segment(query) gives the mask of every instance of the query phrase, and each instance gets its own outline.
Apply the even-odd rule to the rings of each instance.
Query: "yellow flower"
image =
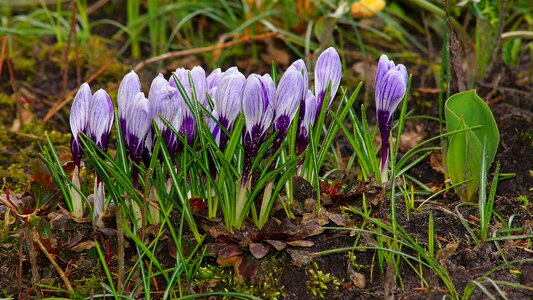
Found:
[[[354,18],[364,18],[373,16],[382,10],[386,6],[386,2],[382,0],[360,0],[360,1],[353,3],[351,7],[351,13]]]

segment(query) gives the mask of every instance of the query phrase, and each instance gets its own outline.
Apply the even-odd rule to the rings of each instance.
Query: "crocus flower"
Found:
[[[92,99],[92,95],[91,90],[88,84],[84,82],[80,87],[75,97],[71,108],[70,117],[70,124],[72,135],[71,148],[74,164],[76,166],[79,168],[81,160],[82,152],[80,145],[79,137],[79,133],[87,133],[87,131],[89,120],[89,106]]]
[[[335,96],[340,83],[342,71],[340,58],[336,50],[332,47],[327,49],[318,57],[315,68],[315,94],[317,102],[317,110],[315,118],[319,117],[323,103],[329,84],[331,84],[330,95],[330,98],[326,100],[329,102],[327,109],[329,109]]]
[[[125,116],[127,120],[125,131],[125,141],[128,152],[133,162],[138,164],[142,157],[143,152],[145,148],[145,141],[148,134],[149,134],[152,123],[152,115],[150,102],[148,101],[143,92],[139,92],[134,97],[126,112]],[[134,187],[138,188],[138,171],[136,166],[133,166],[132,172],[132,176]]]
[[[176,101],[173,101],[174,94],[178,92],[176,89],[170,86],[168,81],[164,78],[162,74],[159,74],[152,82],[148,96],[148,100],[150,101],[155,124],[161,132],[162,137],[168,149],[171,156],[175,155],[178,146],[177,137],[174,133],[163,121],[165,118],[177,131],[181,127],[181,123],[176,123],[179,119],[175,116],[180,113],[178,109],[178,105]]]
[[[298,109],[303,94],[304,84],[304,79],[302,73],[291,67],[282,76],[277,87],[275,100],[273,104],[274,110],[273,130],[277,133],[273,147],[273,152],[275,152],[279,147],[285,136]]]
[[[128,107],[132,104],[134,98],[137,93],[141,92],[141,85],[140,80],[137,74],[133,71],[131,71],[123,78],[120,85],[118,89],[117,97],[118,115],[122,131],[123,136],[125,136],[125,130],[127,126],[127,120],[126,116]]]
[[[307,89],[304,105],[300,107],[300,111],[304,111],[304,115],[301,122],[299,124],[296,142],[297,144],[296,150],[298,155],[304,152],[307,147],[309,142],[310,128],[314,124],[316,112],[316,107],[317,105],[315,97],[311,91]]]
[[[242,93],[246,79],[243,74],[238,71],[227,75],[225,74],[218,84],[217,91],[215,98],[213,115],[217,120],[228,132],[231,132],[234,123],[241,111]],[[213,126],[212,134],[220,149],[223,150],[228,140],[228,136],[220,127],[218,123]]]
[[[114,110],[113,105],[109,96],[103,89],[99,89],[93,96],[89,108],[89,120],[88,133],[91,138],[102,150],[106,151],[108,146],[108,138],[113,123],[114,115]]]
[[[245,157],[243,175],[243,182],[246,182],[247,177],[251,167],[253,160],[256,156],[258,151],[264,140],[273,118],[273,109],[271,103],[275,95],[275,91],[274,84],[271,78],[268,74],[262,77],[256,74],[252,74],[247,78],[242,97],[242,108],[245,119],[245,127],[243,139],[243,143],[245,152]]]
[[[176,78],[182,85],[186,95],[191,105],[194,100],[193,93],[193,88],[198,101],[203,107],[208,108],[209,106],[206,95],[207,91],[207,84],[205,72],[201,67],[198,66],[189,71],[183,68],[180,68],[175,71]],[[180,119],[175,122],[182,125],[178,129],[181,134],[187,135],[188,144],[191,145],[193,144],[196,131],[196,124],[191,109],[179,91],[175,93],[173,98],[177,103],[179,107],[178,109],[181,113],[175,116]],[[169,82],[171,87],[178,88],[174,77],[170,77]],[[189,79],[189,73],[191,77],[193,86],[191,87]]]
[[[376,114],[382,142],[381,153],[381,178],[382,182],[387,181],[387,164],[389,152],[389,138],[392,125],[392,119],[394,112],[405,95],[408,81],[408,74],[405,66],[401,64],[397,65],[385,55],[383,54],[380,58],[377,69],[375,87]]]

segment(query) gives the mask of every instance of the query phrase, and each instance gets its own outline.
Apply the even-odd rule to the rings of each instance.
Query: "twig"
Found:
[[[74,291],[67,277],[63,271],[56,262],[50,253],[49,253],[40,240],[39,235],[36,230],[32,230],[32,237],[34,241],[38,245],[41,250],[46,256],[55,268],[57,272],[58,272],[66,287],[69,292],[74,292]]]
[[[40,276],[38,271],[37,260],[37,255],[31,235],[30,229],[29,220],[26,220],[24,226],[24,236],[28,244],[28,248],[31,268],[32,274],[31,279],[32,283],[32,287],[36,290],[38,298],[42,298],[42,294],[40,289],[37,284],[40,280]]]
[[[50,109],[41,122],[41,123],[45,123],[50,119],[61,109],[68,103],[71,101],[78,90],[78,88],[75,88],[67,93],[67,95],[61,100],[55,103]],[[102,73],[114,63],[112,60],[108,62],[103,66],[85,82],[90,83],[93,81]]]
[[[267,39],[275,36],[279,33],[275,32],[269,32],[267,33],[260,34],[253,36],[244,36],[240,38],[226,43],[197,48],[165,53],[165,54],[147,59],[137,64],[133,69],[136,72],[140,71],[147,65],[164,60],[173,58],[180,57],[202,53],[231,47],[239,44],[248,42],[253,41]]]
[[[117,245],[118,267],[118,275],[117,286],[120,290],[124,290],[122,289],[124,278],[124,259],[125,255],[124,250],[124,230],[122,226],[124,222],[122,211],[122,205],[119,204],[116,209],[117,229]]]
[[[5,59],[5,54],[7,47],[7,38],[5,35],[2,39],[2,49],[0,55],[0,78],[1,78],[3,63]]]

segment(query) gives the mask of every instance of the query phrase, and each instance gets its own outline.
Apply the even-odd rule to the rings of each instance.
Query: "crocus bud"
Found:
[[[206,78],[207,83],[207,87],[209,90],[213,88],[217,85],[223,74],[223,73],[220,68],[217,68],[211,72]]]
[[[217,91],[214,103],[215,104],[214,111],[214,116],[217,120],[227,131],[231,132],[234,123],[241,111],[242,92],[246,79],[242,73],[237,71],[228,75],[225,74],[218,84]],[[212,133],[215,140],[221,149],[224,149],[228,139],[228,137],[222,129],[216,124],[213,129]]]
[[[277,150],[286,134],[297,111],[300,103],[303,92],[302,91],[304,87],[304,81],[302,73],[293,68],[289,68],[282,76],[277,87],[275,100],[273,104],[274,110],[274,114],[273,129],[277,134],[274,144],[273,152]]]
[[[108,138],[114,119],[114,110],[113,105],[109,96],[103,89],[99,89],[93,96],[89,109],[89,122],[88,133],[91,138],[102,150],[106,151],[108,146]]]
[[[74,164],[79,167],[81,159],[82,153],[79,140],[78,133],[87,133],[87,129],[89,122],[89,109],[90,103],[92,99],[92,94],[89,86],[86,82],[80,86],[80,87],[75,97],[71,108],[70,117],[70,126],[72,135],[71,144],[71,148]]]
[[[273,109],[271,104],[274,93],[273,81],[269,75],[262,77],[256,74],[252,74],[247,79],[244,87],[242,99],[242,108],[244,115],[246,125],[243,140],[245,156],[243,176],[245,181],[252,164],[253,159],[256,155],[266,136],[267,131],[271,124],[273,116]]]
[[[117,97],[118,115],[123,135],[124,136],[127,120],[126,116],[128,107],[132,103],[134,98],[137,93],[141,92],[141,83],[139,78],[137,74],[133,71],[131,71],[123,78],[120,85],[118,89]]]
[[[304,106],[301,106],[300,110],[305,112],[301,122],[299,124],[297,136],[297,146],[296,150],[298,155],[304,152],[307,147],[309,142],[310,128],[314,123],[316,112],[316,105],[317,105],[315,97],[309,89],[306,94],[306,97],[304,102]]]
[[[198,66],[189,71],[183,68],[177,69],[175,73],[177,79],[182,85],[187,96],[190,101],[194,101],[193,92],[193,87],[198,101],[203,107],[208,108],[209,106],[206,95],[207,91],[207,84],[205,72],[201,67]],[[187,135],[189,145],[193,144],[196,131],[196,125],[190,108],[180,92],[179,91],[174,94],[174,98],[178,105],[181,113],[175,117],[182,119],[175,121],[182,125],[179,129],[180,133]],[[170,77],[169,82],[171,87],[177,87],[174,77]],[[189,73],[192,80],[193,86],[191,87],[189,79]]]
[[[145,139],[150,130],[152,117],[151,104],[145,96],[143,92],[139,92],[134,97],[126,112],[127,124],[125,138],[127,148],[130,156],[135,163],[139,163],[145,146]]]
[[[330,102],[327,107],[328,111],[339,87],[342,73],[342,68],[340,58],[336,50],[332,47],[327,49],[318,57],[315,68],[315,94],[317,102],[317,112],[315,118],[317,118],[320,114],[322,106],[329,85],[331,82],[330,98],[326,100]]]
[[[308,75],[307,68],[304,61],[302,59],[298,59],[289,66],[289,69],[293,68],[300,72],[303,76],[304,82],[304,87],[303,89],[301,101],[303,102],[305,99],[308,88],[308,82],[309,80]]]
[[[163,138],[171,156],[175,155],[177,148],[177,137],[167,125],[163,121],[163,119],[167,120],[178,131],[181,125],[182,124],[176,124],[177,119],[176,116],[179,112],[177,102],[172,99],[177,90],[169,85],[169,82],[164,78],[162,74],[159,74],[152,82],[148,96],[148,100],[150,101],[152,108],[152,112],[155,124],[161,132]]]
[[[405,95],[408,81],[408,74],[404,65],[400,64],[396,66],[393,61],[389,60],[387,56],[383,54],[380,58],[377,69],[375,87],[376,114],[382,142],[381,153],[381,177],[382,182],[387,181],[387,166],[389,147],[389,138],[392,125],[392,119],[394,112]]]

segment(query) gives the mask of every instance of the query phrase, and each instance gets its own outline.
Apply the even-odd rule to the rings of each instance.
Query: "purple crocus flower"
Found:
[[[307,89],[304,105],[300,107],[300,111],[304,111],[305,112],[301,122],[299,124],[296,143],[297,143],[296,154],[299,155],[304,152],[307,147],[309,142],[310,128],[314,124],[316,112],[316,107],[317,105],[315,97],[311,91]]]
[[[177,142],[177,137],[174,133],[163,121],[165,118],[177,131],[181,127],[181,123],[175,123],[179,120],[175,116],[180,113],[177,102],[173,98],[174,94],[178,92],[176,89],[170,86],[168,81],[164,78],[162,74],[159,74],[152,82],[148,96],[148,100],[150,101],[155,124],[161,132],[162,136],[171,156],[174,156],[177,150],[178,143]]]
[[[225,74],[218,84],[214,104],[215,105],[213,115],[217,120],[227,131],[231,132],[234,123],[241,111],[242,93],[246,79],[242,73],[237,71],[230,74]],[[219,124],[215,124],[212,130],[212,134],[220,149],[223,150],[228,140],[228,136],[226,134],[219,126]]]
[[[274,83],[268,74],[262,77],[256,74],[252,74],[247,78],[242,97],[242,109],[244,114],[246,127],[244,131],[243,142],[245,152],[243,176],[243,182],[246,182],[253,160],[256,156],[258,151],[264,140],[273,118],[273,109],[271,103],[274,97],[275,93]]]
[[[193,88],[199,103],[207,109],[209,106],[206,95],[207,91],[207,83],[205,73],[202,67],[198,66],[189,71],[183,68],[179,68],[175,72],[176,77],[183,87],[189,101],[194,101],[193,92]],[[192,145],[194,141],[196,130],[196,124],[191,110],[183,96],[179,91],[174,94],[174,100],[178,103],[180,114],[175,116],[180,119],[175,121],[182,126],[178,128],[181,134],[187,135],[187,140],[189,145]],[[176,82],[173,77],[170,77],[169,82],[171,87],[177,88]],[[191,76],[193,87],[190,86],[189,75]]]
[[[140,92],[135,95],[126,112],[125,118],[127,119],[125,131],[125,142],[130,156],[133,162],[138,164],[142,157],[143,152],[145,148],[145,140],[150,131],[152,119],[151,104],[145,96],[143,92]],[[134,165],[132,170],[132,174],[134,187],[138,188],[138,171],[136,166]]]
[[[315,68],[315,94],[317,102],[317,111],[315,118],[319,117],[324,99],[329,85],[331,82],[330,98],[326,100],[330,102],[327,107],[328,111],[339,87],[342,73],[342,68],[340,58],[336,50],[332,47],[327,49],[318,57]]]
[[[141,92],[141,83],[139,78],[137,74],[133,71],[131,71],[123,78],[120,85],[118,89],[117,97],[118,115],[120,123],[123,136],[125,136],[125,129],[127,126],[127,120],[126,116],[128,107],[132,104],[134,98],[137,93]]]
[[[273,152],[277,151],[285,136],[298,109],[303,94],[304,82],[304,78],[301,72],[292,67],[291,66],[282,76],[277,87],[275,100],[273,104],[274,110],[274,114],[273,131],[278,133],[274,141]]]
[[[145,146],[145,140],[150,130],[152,118],[151,104],[145,96],[143,92],[139,92],[134,97],[126,112],[127,123],[125,139],[130,156],[135,163],[139,163]]]
[[[88,133],[91,138],[101,150],[107,151],[108,143],[108,138],[113,123],[114,115],[114,110],[113,105],[109,96],[105,90],[99,89],[93,96],[89,108],[89,116]]]
[[[381,178],[382,182],[387,181],[387,164],[389,152],[389,138],[392,125],[392,119],[394,112],[404,97],[406,92],[408,80],[408,74],[405,66],[401,64],[395,65],[393,61],[389,60],[387,56],[383,54],[380,58],[377,69],[375,87],[376,114],[382,142],[381,153]]]
[[[71,148],[74,164],[75,166],[80,167],[82,152],[80,145],[79,137],[79,133],[87,133],[88,126],[89,122],[89,108],[92,97],[91,89],[87,83],[83,83],[80,87],[75,97],[71,108],[70,117],[70,124],[72,135],[71,144]]]

